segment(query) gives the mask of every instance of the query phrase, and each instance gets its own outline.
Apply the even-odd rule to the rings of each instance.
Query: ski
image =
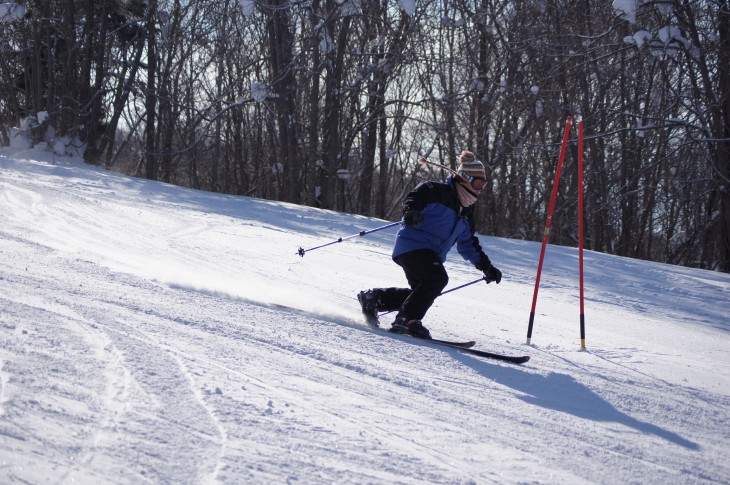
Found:
[[[530,356],[509,355],[491,352],[471,348],[477,343],[474,341],[456,342],[437,339],[427,339],[419,338],[406,334],[406,335],[421,341],[427,342],[456,349],[462,352],[481,357],[498,360],[515,364],[522,364],[530,361]],[[390,333],[387,329],[380,327],[379,322],[377,318],[373,318],[365,314],[366,322],[371,328],[385,332]]]
[[[525,355],[523,356],[508,355],[471,348],[477,343],[474,341],[456,342],[437,339],[426,339],[414,337],[410,335],[404,335],[420,341],[453,348],[463,352],[478,356],[502,361],[517,364],[523,364],[530,360],[530,356]],[[373,328],[391,334],[388,330],[375,325],[370,324]],[[398,336],[403,334],[394,334]]]
[[[468,349],[472,347],[476,344],[476,341],[464,341],[462,342],[433,339],[429,340],[425,339],[419,339],[417,340],[429,341],[436,344],[448,346],[456,348]],[[393,333],[384,328],[381,327],[375,323],[369,322],[367,324],[373,328],[392,336],[393,335],[403,335],[401,334]],[[405,335],[413,338],[417,338],[410,335]]]
[[[478,356],[502,361],[517,364],[522,364],[528,362],[531,357],[526,355],[522,356],[517,356],[495,353],[477,349],[452,345],[448,342],[437,340],[418,339],[428,342],[432,342],[436,344],[453,348],[465,353],[467,353]]]
[[[475,341],[471,341],[457,342],[434,339],[429,340],[423,339],[419,340],[425,340],[434,343],[451,347],[455,347],[463,349],[469,349],[477,343]]]

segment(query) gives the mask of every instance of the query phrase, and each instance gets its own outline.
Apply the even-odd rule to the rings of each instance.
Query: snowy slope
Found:
[[[576,249],[548,247],[532,344],[524,345],[540,244],[481,236],[482,244],[505,276],[501,285],[475,284],[440,298],[424,321],[436,338],[475,339],[481,349],[532,356],[531,362],[518,367],[370,330],[362,322],[355,294],[368,287],[405,285],[404,276],[389,257],[394,228],[296,256],[297,247],[309,248],[386,222],[275,202],[206,193],[126,177],[48,153],[14,147],[0,152],[0,484],[29,483],[729,483],[730,473],[725,450],[730,444],[730,304],[730,275],[586,253],[586,307],[587,351],[580,351]],[[454,253],[447,263],[452,288],[481,276]]]

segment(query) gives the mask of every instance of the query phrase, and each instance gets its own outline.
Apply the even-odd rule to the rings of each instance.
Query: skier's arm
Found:
[[[414,211],[422,211],[430,201],[431,192],[429,182],[422,182],[405,197],[403,204],[403,213]]]
[[[403,220],[406,225],[411,226],[416,226],[423,221],[423,216],[421,212],[430,202],[432,195],[431,185],[426,182],[423,182],[407,195],[403,203]]]

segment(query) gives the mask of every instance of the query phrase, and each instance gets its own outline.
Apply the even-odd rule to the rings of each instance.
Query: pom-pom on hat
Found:
[[[487,180],[485,168],[482,162],[478,160],[473,152],[464,150],[460,155],[459,160],[460,164],[457,171],[461,176],[466,176],[467,180],[474,178],[479,178],[485,180]]]

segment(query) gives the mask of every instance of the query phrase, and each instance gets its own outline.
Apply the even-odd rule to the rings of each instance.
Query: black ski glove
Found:
[[[423,215],[419,211],[415,210],[411,210],[405,212],[403,216],[403,222],[408,226],[415,226],[419,224],[424,220]]]
[[[501,282],[502,276],[502,272],[491,264],[490,267],[486,270],[484,272],[487,284],[491,283],[493,281],[498,284]]]
[[[480,270],[484,273],[485,280],[487,284],[491,283],[493,281],[499,284],[502,278],[502,274],[500,270],[493,266],[489,258],[485,256],[474,266]]]

